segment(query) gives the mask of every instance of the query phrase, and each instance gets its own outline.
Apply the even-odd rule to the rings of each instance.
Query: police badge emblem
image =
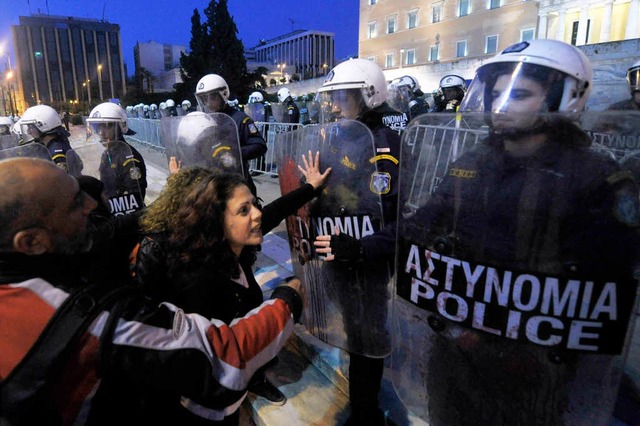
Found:
[[[386,194],[390,192],[391,188],[391,183],[390,185],[391,178],[391,174],[384,172],[375,172],[371,174],[370,189],[373,193],[380,195]]]
[[[140,168],[133,166],[129,171],[129,177],[134,180],[136,180],[141,179],[142,175]]]

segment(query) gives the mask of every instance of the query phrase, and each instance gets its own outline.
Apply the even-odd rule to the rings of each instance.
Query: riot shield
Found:
[[[333,234],[335,228],[358,239],[373,233],[383,225],[380,195],[375,190],[376,166],[368,160],[375,156],[372,134],[366,126],[356,121],[346,120],[335,123],[301,128],[297,130],[278,134],[275,145],[281,189],[283,195],[300,186],[301,176],[297,168],[303,154],[320,151],[321,168],[332,167],[332,171],[321,194],[294,215],[287,218],[287,227],[294,271],[303,281],[304,322],[310,333],[327,343],[352,352],[374,357],[384,357],[390,352],[390,339],[388,328],[390,299],[389,294],[390,277],[389,266],[383,262],[377,265],[369,265],[341,262],[324,262],[321,255],[315,253],[313,242],[317,235]]]
[[[266,122],[267,120],[265,107],[263,103],[252,103],[244,105],[244,112],[256,122]]]
[[[5,149],[12,148],[18,146],[19,142],[19,138],[17,135],[13,134],[9,134],[5,135],[0,135],[0,149]]]
[[[278,103],[271,103],[271,109],[272,115],[276,123],[288,123],[289,121],[287,110],[287,105]]]
[[[231,116],[221,113],[213,113],[193,112],[184,116],[163,118],[161,122],[163,138],[165,141],[168,157],[174,156],[182,163],[182,167],[192,167],[196,166],[214,170],[243,174],[243,166],[237,127]]]
[[[42,159],[51,160],[51,156],[48,150],[44,145],[37,143],[31,143],[19,146],[15,146],[4,149],[0,149],[0,160],[8,158],[19,157],[23,157],[38,158]]]
[[[104,143],[92,140],[86,144],[72,149],[83,164],[83,169],[82,173],[100,179],[104,185],[104,190],[108,198],[111,213],[115,215],[129,214],[142,209],[144,205],[143,193],[140,187],[141,170],[137,165],[129,145],[122,141],[115,141]]]
[[[604,425],[610,422],[628,346],[637,288],[634,268],[637,263],[638,189],[626,170],[590,142],[594,123],[606,124],[598,113],[565,116],[558,113],[547,115],[461,115],[465,126],[443,125],[444,120],[429,114],[412,121],[402,138],[401,190],[411,207],[398,222],[392,333],[395,339],[389,365],[393,384],[406,407],[433,426],[456,424],[467,425]],[[635,134],[640,134],[640,120],[635,116]],[[408,158],[414,162],[411,168],[404,167]]]
[[[320,122],[320,104],[319,102],[314,100],[314,101],[307,102],[307,107],[309,116],[308,117],[309,124],[316,124]]]

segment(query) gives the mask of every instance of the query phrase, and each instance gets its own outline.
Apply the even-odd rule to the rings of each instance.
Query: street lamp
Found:
[[[98,70],[99,78],[98,85],[99,83],[99,88],[100,100],[104,99],[103,98],[102,78],[102,66],[100,63],[97,68]]]
[[[281,79],[281,83],[283,83],[284,75],[284,70],[286,66],[286,63],[281,63],[283,64],[278,64],[278,69],[280,70],[281,76],[280,81]]]
[[[326,76],[327,74],[328,64],[326,63],[325,62],[322,66],[324,75]]]

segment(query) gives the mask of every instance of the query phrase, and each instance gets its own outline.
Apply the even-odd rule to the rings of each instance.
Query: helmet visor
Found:
[[[529,113],[555,111],[560,110],[564,92],[566,80],[572,78],[556,70],[532,64],[502,62],[489,64],[481,67],[463,99],[460,110],[467,111],[502,113]]]
[[[200,109],[204,112],[207,113],[217,112],[221,111],[225,103],[219,90],[214,90],[208,92],[197,94],[195,95]]]
[[[43,133],[38,129],[37,124],[35,120],[28,120],[24,121],[22,120],[18,123],[20,123],[20,130],[24,143],[27,143],[39,140]]]
[[[361,89],[340,89],[331,91],[321,92],[318,93],[318,98],[320,105],[320,123],[324,123],[336,121],[343,119],[357,119],[365,107],[361,92]]]
[[[100,142],[106,144],[120,139],[119,135],[120,131],[120,124],[116,121],[89,121],[89,118],[87,121],[87,126],[86,139],[87,143],[96,143]]]
[[[409,102],[411,101],[412,95],[409,86],[405,85],[399,85],[391,84],[388,88],[387,97],[387,101],[390,106],[394,109],[401,112],[409,112]]]
[[[627,73],[627,78],[631,92],[635,92],[640,91],[639,76],[640,78],[640,68],[631,68]]]

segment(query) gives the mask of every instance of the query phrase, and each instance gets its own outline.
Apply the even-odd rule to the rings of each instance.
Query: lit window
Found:
[[[500,7],[501,5],[501,0],[489,0],[489,9],[495,9]]]
[[[407,25],[408,29],[416,28],[417,27],[418,19],[418,15],[417,11],[412,11],[407,13]]]
[[[434,45],[430,47],[430,53],[429,60],[432,61],[437,61],[439,58],[439,52],[438,45]]]
[[[462,40],[464,41],[460,41],[456,42],[456,57],[463,57],[467,56],[467,40]]]
[[[407,50],[406,57],[406,61],[405,61],[407,65],[411,65],[416,63],[415,50],[416,49],[409,49],[411,50]]]
[[[485,53],[496,53],[497,51],[498,40],[498,36],[496,35],[486,36],[486,40]]]
[[[387,21],[387,34],[392,34],[396,32],[396,18],[395,16],[390,18]]]
[[[376,26],[376,22],[370,22],[368,25],[368,38],[371,38],[369,39],[376,37],[377,33]]]
[[[530,29],[521,30],[521,40],[519,41],[530,41],[534,39],[534,29],[532,28]]]
[[[469,14],[470,12],[470,0],[460,0],[459,3],[459,17],[465,16]]]
[[[377,2],[377,0],[369,0],[369,5],[375,5]]]
[[[432,23],[440,22],[442,18],[441,17],[442,9],[442,5],[440,4],[438,5],[433,6],[432,11]]]
[[[394,54],[392,53],[387,53],[385,59],[385,67],[389,68],[394,66]]]

